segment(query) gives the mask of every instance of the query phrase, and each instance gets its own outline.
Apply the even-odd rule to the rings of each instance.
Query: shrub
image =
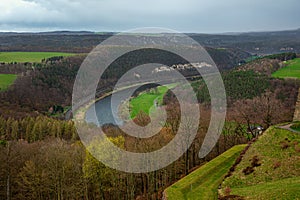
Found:
[[[230,187],[226,187],[224,191],[225,195],[228,196],[229,196],[231,192],[231,188]]]
[[[275,161],[277,162],[274,162],[273,167],[275,169],[281,166],[281,163],[279,161]]]
[[[254,172],[254,168],[251,166],[249,166],[242,171],[244,174],[244,175],[248,175]]]
[[[261,166],[261,163],[259,163],[259,159],[258,156],[253,156],[251,163],[251,166],[249,166],[244,169],[243,170],[242,172],[246,175],[248,175],[254,172],[254,168],[257,167]]]
[[[290,146],[289,142],[285,141],[284,141],[279,144],[281,144],[281,148],[284,149],[286,149],[290,147]]]
[[[255,155],[252,159],[251,167],[252,165],[252,167],[256,167],[261,166],[261,163],[259,163],[259,158],[256,156]]]

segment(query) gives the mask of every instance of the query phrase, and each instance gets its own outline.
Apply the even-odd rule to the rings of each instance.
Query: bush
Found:
[[[276,161],[273,165],[273,169],[275,169],[281,166],[281,163],[278,161]]]
[[[253,156],[251,164],[251,166],[246,167],[243,171],[244,174],[247,175],[248,175],[254,172],[254,168],[257,167],[261,166],[261,163],[259,163],[259,159],[258,156]]]

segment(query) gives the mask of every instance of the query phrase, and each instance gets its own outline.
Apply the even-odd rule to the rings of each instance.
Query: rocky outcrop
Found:
[[[298,97],[295,108],[294,118],[293,121],[300,121],[300,89],[299,87]]]

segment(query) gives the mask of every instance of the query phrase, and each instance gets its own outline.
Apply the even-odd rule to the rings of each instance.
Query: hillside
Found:
[[[242,160],[230,177],[226,178],[221,187],[221,194],[233,197],[242,197],[246,199],[300,199],[300,144],[300,134],[295,133],[274,127],[271,127],[251,146],[244,156]]]

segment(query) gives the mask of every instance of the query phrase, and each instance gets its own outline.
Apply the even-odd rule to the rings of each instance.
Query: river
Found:
[[[86,122],[95,124],[98,126],[102,126],[106,124],[123,125],[123,121],[118,117],[118,108],[121,103],[122,99],[117,99],[113,104],[118,106],[112,106],[112,101],[111,103],[112,96],[110,95],[106,97],[102,99],[101,99],[91,106],[87,111],[85,117]],[[124,94],[125,95],[128,90],[124,90],[117,93],[121,96]]]

